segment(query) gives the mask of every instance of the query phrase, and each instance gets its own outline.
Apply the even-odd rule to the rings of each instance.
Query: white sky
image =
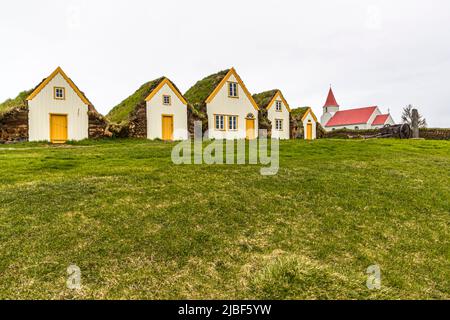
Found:
[[[277,87],[282,90],[291,107],[311,105],[319,117],[331,83],[337,99],[343,108],[377,105],[385,112],[390,109],[395,121],[400,121],[401,108],[409,103],[415,105],[426,118],[430,126],[450,127],[450,0],[329,0],[303,1],[229,0],[225,1],[201,0],[177,1],[173,0],[155,1],[71,0],[67,1],[45,0],[17,0],[0,2],[0,101],[16,96],[19,91],[32,88],[60,65],[101,112],[105,114],[114,106],[136,90],[142,83],[164,75],[173,80],[183,93],[198,80],[212,73],[234,66],[252,94]]]

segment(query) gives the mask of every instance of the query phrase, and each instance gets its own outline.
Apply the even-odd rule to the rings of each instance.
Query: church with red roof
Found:
[[[335,98],[332,88],[330,88],[325,104],[323,107],[323,114],[321,118],[321,123],[326,131],[330,131],[340,129],[350,129],[354,130],[375,129],[380,128],[386,125],[394,125],[395,123],[391,115],[389,114],[383,114],[377,106],[362,107],[344,110],[340,110],[340,107]]]

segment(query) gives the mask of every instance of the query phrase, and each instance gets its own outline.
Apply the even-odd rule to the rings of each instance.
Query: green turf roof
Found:
[[[106,117],[109,121],[114,122],[120,124],[128,123],[130,113],[140,104],[143,103],[148,96],[166,77],[162,77],[157,79],[150,81],[144,84],[134,93],[124,100],[110,111]]]
[[[308,107],[299,107],[301,108],[292,109],[291,112],[291,117],[300,120],[308,110],[310,108]]]
[[[227,69],[214,74],[210,75],[199,81],[187,91],[184,95],[188,102],[192,104],[204,104],[206,100],[227,74],[231,70]]]
[[[253,98],[257,104],[260,109],[266,109],[268,105],[272,100],[279,90],[278,89],[274,89],[272,90],[271,90],[263,92],[256,94],[253,95]]]
[[[0,114],[3,114],[15,108],[18,108],[27,107],[27,102],[26,100],[29,95],[35,90],[33,89],[25,91],[24,91],[20,93],[19,94],[16,98],[12,99],[8,99],[2,103],[0,103]]]

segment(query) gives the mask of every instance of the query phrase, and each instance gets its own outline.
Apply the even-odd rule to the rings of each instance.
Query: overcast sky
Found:
[[[275,88],[282,90],[291,107],[311,106],[319,117],[331,83],[338,102],[344,108],[378,105],[384,111],[390,109],[395,121],[400,121],[401,108],[409,103],[415,105],[426,118],[430,126],[450,127],[450,1],[446,0],[331,0],[301,1],[229,0],[225,1],[201,0],[179,1],[172,0],[156,1],[73,0],[63,1],[42,0],[36,1],[15,0],[0,2],[0,101],[16,96],[19,91],[32,88],[60,65],[101,112],[106,114],[111,108],[136,90],[142,83],[164,75],[173,80],[183,93],[198,80],[212,73],[234,66],[251,92],[256,93]]]

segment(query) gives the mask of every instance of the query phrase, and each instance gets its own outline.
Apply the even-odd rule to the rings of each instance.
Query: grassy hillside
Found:
[[[174,144],[139,140],[112,140],[104,142],[88,141],[65,146],[51,146],[34,143],[0,147],[0,299],[9,298],[254,298],[283,299],[349,298],[380,299],[415,298],[450,299],[450,143],[446,141],[355,140],[283,141],[280,148],[280,170],[277,176],[260,176],[259,165],[190,165],[174,166],[169,158]],[[366,269],[376,263],[382,268],[382,288],[378,292],[366,289]],[[77,264],[82,271],[82,289],[79,293],[66,288],[67,266]]]

